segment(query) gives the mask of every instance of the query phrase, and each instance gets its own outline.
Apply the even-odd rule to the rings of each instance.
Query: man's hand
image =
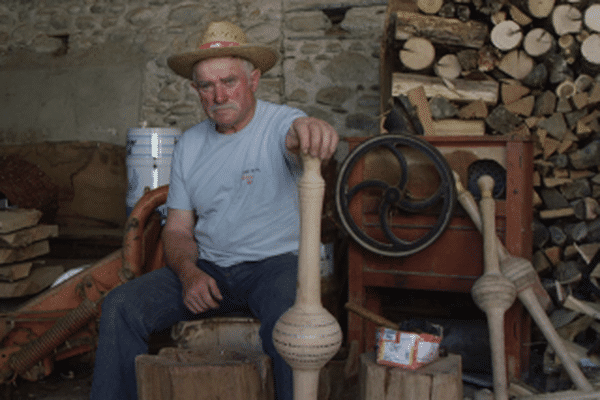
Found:
[[[162,231],[162,236],[167,264],[178,277],[182,285],[183,302],[188,309],[195,314],[219,307],[218,301],[222,300],[222,296],[214,279],[209,275],[197,267],[196,262],[198,258],[197,246],[193,236],[194,216],[193,211],[185,210],[169,209],[166,223]]]
[[[191,311],[196,314],[217,308],[219,306],[218,302],[222,300],[222,296],[215,280],[209,275],[198,268],[194,268],[187,273],[182,277],[183,299],[185,306]]]
[[[302,117],[294,120],[286,137],[286,146],[288,150],[294,153],[301,152],[323,160],[327,160],[331,158],[335,152],[339,140],[339,136],[333,127],[325,121],[311,117]]]

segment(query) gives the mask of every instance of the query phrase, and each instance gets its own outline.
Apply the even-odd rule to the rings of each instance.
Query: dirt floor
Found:
[[[36,382],[31,382],[19,379],[15,383],[1,386],[2,396],[0,396],[0,400],[88,400],[89,398],[93,370],[90,362],[80,361],[70,361],[72,362],[55,365],[55,371],[49,376]]]

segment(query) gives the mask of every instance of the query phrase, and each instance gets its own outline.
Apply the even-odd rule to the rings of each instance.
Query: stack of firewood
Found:
[[[38,293],[52,284],[63,271],[63,267],[54,265],[46,265],[40,257],[50,253],[49,238],[58,236],[58,225],[38,224],[42,214],[39,210],[14,208],[0,211],[0,298],[10,298],[26,296]]]
[[[391,94],[413,118],[419,120],[423,135],[507,135],[531,138],[535,140],[534,189],[533,264],[555,302],[553,320],[579,360],[590,357],[590,352],[600,353],[600,342],[592,349],[577,348],[573,341],[576,335],[590,328],[600,331],[600,280],[600,4],[591,1],[519,0],[500,1],[490,0],[417,0],[418,11],[399,11],[392,16],[393,25],[386,45],[397,50],[396,67],[391,75]]]

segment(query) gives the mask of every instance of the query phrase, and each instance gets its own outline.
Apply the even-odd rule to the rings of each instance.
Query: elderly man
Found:
[[[297,254],[299,238],[299,217],[296,180],[302,171],[297,152],[305,152],[326,161],[334,154],[339,137],[330,125],[293,108],[257,100],[255,95],[261,75],[276,63],[278,54],[269,47],[249,44],[240,28],[228,22],[210,23],[198,50],[168,58],[168,64],[178,74],[191,80],[191,85],[197,92],[208,119],[186,131],[179,141],[174,152],[167,205],[168,215],[163,231],[167,267],[146,274],[112,290],[103,302],[91,400],[136,399],[135,356],[147,352],[149,335],[166,329],[178,321],[209,317],[234,312],[248,312],[261,320],[260,334],[265,352],[273,359],[276,399],[293,399],[291,370],[276,352],[272,340],[273,327],[281,315],[294,304],[297,278]]]

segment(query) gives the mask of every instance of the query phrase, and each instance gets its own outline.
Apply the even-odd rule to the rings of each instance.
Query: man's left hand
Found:
[[[295,119],[286,137],[286,146],[289,151],[296,153],[301,152],[323,160],[327,160],[331,158],[335,152],[339,141],[339,136],[333,127],[325,121],[311,117],[303,117]]]

